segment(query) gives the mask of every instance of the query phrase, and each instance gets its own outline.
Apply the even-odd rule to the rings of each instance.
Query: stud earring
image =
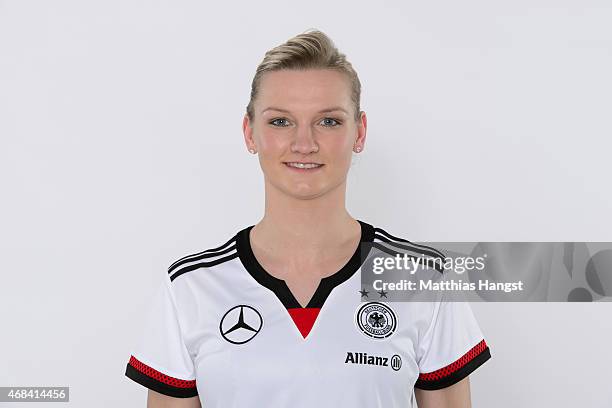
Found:
[[[255,154],[256,153],[255,149],[251,148],[248,149],[250,153]]]
[[[357,146],[356,148],[355,146],[355,152],[358,153],[361,151],[361,147]]]

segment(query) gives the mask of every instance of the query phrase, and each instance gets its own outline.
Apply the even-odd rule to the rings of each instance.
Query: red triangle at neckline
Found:
[[[315,322],[321,308],[289,308],[287,309],[293,321],[304,338],[306,338],[311,330]]]

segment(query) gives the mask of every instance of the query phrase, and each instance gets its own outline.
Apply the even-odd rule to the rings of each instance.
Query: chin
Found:
[[[306,189],[298,189],[292,188],[294,189],[285,190],[287,194],[297,199],[307,200],[317,198],[325,194],[328,191],[325,189],[314,188]]]
[[[307,181],[301,180],[298,181],[292,178],[279,178],[275,179],[268,179],[270,186],[286,195],[296,199],[307,200],[318,198],[333,191],[342,184],[342,180],[332,179],[327,178],[324,180],[311,180]]]
[[[286,195],[298,199],[302,199],[306,200],[315,198],[319,197],[324,194],[329,190],[329,186],[327,184],[317,183],[299,183],[291,182],[291,179],[275,185],[281,192]]]

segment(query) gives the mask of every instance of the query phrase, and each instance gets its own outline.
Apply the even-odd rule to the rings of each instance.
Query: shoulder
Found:
[[[239,232],[230,238],[225,240],[223,244],[183,256],[171,263],[168,269],[168,274],[170,281],[174,281],[178,277],[201,268],[208,268],[222,264],[238,257],[238,253],[236,243]]]
[[[431,256],[444,258],[446,256],[439,250],[432,246],[416,243],[396,234],[395,231],[392,235],[389,231],[378,226],[373,226],[374,232],[374,242],[385,243],[393,247],[401,249],[425,253]]]
[[[373,247],[392,256],[399,254],[407,254],[410,256],[417,256],[436,260],[435,265],[440,265],[440,267],[435,267],[442,273],[443,271],[443,264],[445,260],[445,254],[433,246],[414,242],[394,232],[390,233],[388,229],[377,226],[373,226]]]

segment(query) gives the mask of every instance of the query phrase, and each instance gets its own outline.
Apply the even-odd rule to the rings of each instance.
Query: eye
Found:
[[[341,123],[342,122],[334,118],[325,118],[321,121],[323,122],[325,127],[336,127],[340,125]]]
[[[322,125],[325,127],[330,127],[330,128],[339,126],[342,122],[340,120],[333,118],[329,118],[329,117],[321,120]],[[277,118],[272,120],[268,123],[276,127],[288,127],[289,125],[288,120],[285,118]]]
[[[277,122],[281,121],[285,121],[286,124],[287,120],[286,118],[277,118],[269,122],[271,124],[274,126],[279,127],[286,127],[289,125],[285,124],[280,124]]]

